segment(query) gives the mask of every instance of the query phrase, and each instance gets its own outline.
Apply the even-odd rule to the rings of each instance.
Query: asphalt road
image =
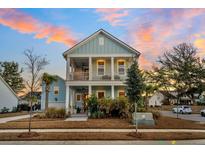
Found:
[[[195,121],[198,122],[205,123],[205,117],[203,117],[199,114],[178,114],[179,118],[187,120]],[[177,116],[177,114],[172,112],[173,111],[160,111],[162,115],[170,117],[172,117],[176,118]]]
[[[0,141],[0,145],[12,145],[16,144],[21,145],[203,145],[205,144],[205,140],[186,140],[168,141],[162,141],[164,140],[156,141],[152,140],[148,141],[132,141],[118,140],[116,141]]]

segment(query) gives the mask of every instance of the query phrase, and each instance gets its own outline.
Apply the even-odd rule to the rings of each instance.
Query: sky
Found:
[[[44,71],[53,74],[57,74],[64,78],[65,78],[65,60],[61,54],[81,40],[90,35],[99,29],[102,28],[130,45],[140,52],[141,52],[139,63],[141,69],[151,69],[153,65],[156,65],[157,58],[160,56],[166,51],[172,48],[172,46],[185,42],[188,43],[192,43],[198,50],[198,56],[204,59],[205,51],[205,28],[204,24],[205,18],[205,9],[125,9],[121,8],[105,9],[102,8],[98,9],[0,9],[0,61],[15,61],[19,63],[21,67],[24,67],[25,58],[23,52],[27,49],[34,49],[35,54],[45,56],[49,62]]]

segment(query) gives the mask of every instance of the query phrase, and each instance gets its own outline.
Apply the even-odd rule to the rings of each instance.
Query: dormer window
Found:
[[[118,60],[118,74],[121,75],[125,75],[125,61],[123,60]]]
[[[99,45],[102,46],[104,45],[104,38],[103,37],[99,37]]]

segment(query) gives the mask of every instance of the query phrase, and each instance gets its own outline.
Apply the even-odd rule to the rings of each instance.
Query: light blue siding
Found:
[[[128,54],[133,55],[133,51],[131,51],[115,41],[114,41],[103,34],[99,34],[93,38],[85,43],[83,45],[76,48],[72,50],[71,49],[70,55],[82,55],[80,54],[87,55],[93,54],[95,55],[99,54],[100,55],[104,54],[108,55],[117,54]],[[99,38],[102,37],[104,38],[104,45],[99,45]]]
[[[51,108],[51,103],[52,105],[55,104],[59,104],[57,103],[61,104],[62,107],[62,104],[65,104],[65,99],[66,89],[65,82],[62,78],[58,77],[56,82],[53,82],[50,86],[49,99],[49,103],[48,103]],[[41,103],[42,103],[41,105],[42,109],[45,109],[45,83],[42,83],[42,92]],[[59,91],[58,95],[54,94],[54,86],[58,86],[59,87]]]

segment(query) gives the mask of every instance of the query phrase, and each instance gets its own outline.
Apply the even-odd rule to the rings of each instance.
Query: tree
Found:
[[[138,65],[136,58],[133,58],[133,62],[131,66],[130,67],[129,69],[128,67],[127,74],[126,84],[127,86],[127,95],[129,99],[129,100],[131,103],[131,107],[134,107],[135,105],[135,114],[136,130],[136,134],[137,132],[137,124],[136,115],[138,103],[140,103],[139,100],[140,100],[143,86],[143,83],[141,71],[139,70]]]
[[[175,90],[177,93],[177,107],[181,96],[186,95],[192,99],[193,102],[194,100],[192,96],[193,96],[194,91],[190,89],[198,88],[198,86],[203,84],[204,83],[205,75],[205,69],[204,64],[200,59],[200,58],[196,56],[197,50],[194,46],[190,44],[183,43],[173,47],[174,48],[164,53],[162,57],[159,57],[158,63],[159,62],[160,63],[160,67],[156,69],[155,76],[161,86],[171,89]],[[187,95],[187,92],[189,92],[189,95]],[[178,113],[177,116],[178,118]]]
[[[23,71],[22,67],[19,71],[19,64],[13,61],[11,62],[4,61],[6,62],[0,62],[0,74],[2,77],[13,90],[17,93],[21,92],[24,87],[25,87],[23,81],[23,77],[22,79],[21,74]]]
[[[28,77],[26,81],[25,80],[27,88],[30,93],[30,110],[29,127],[29,134],[31,130],[31,126],[32,110],[33,100],[35,99],[33,94],[34,92],[39,90],[41,82],[42,77],[41,76],[41,72],[48,63],[48,62],[45,57],[43,57],[36,55],[33,53],[33,49],[27,49],[24,53],[24,54],[26,58],[25,65],[28,72]]]
[[[44,73],[42,77],[42,79],[45,84],[45,89],[46,93],[45,100],[45,111],[47,111],[48,107],[48,101],[50,88],[50,84],[55,81],[57,81],[57,80],[56,76],[51,75],[47,73]]]

